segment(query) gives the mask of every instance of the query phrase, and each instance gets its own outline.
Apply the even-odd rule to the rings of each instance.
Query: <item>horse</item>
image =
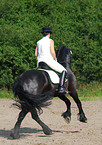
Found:
[[[14,81],[13,87],[12,91],[13,89],[14,96],[18,99],[15,99],[16,103],[12,104],[20,108],[21,110],[20,112],[16,123],[10,134],[13,139],[17,139],[20,137],[19,134],[20,126],[23,120],[29,111],[31,113],[31,117],[42,127],[44,134],[49,135],[51,135],[52,134],[52,130],[40,119],[39,115],[43,112],[42,107],[46,107],[50,105],[51,103],[51,99],[55,97],[57,97],[61,99],[65,103],[67,108],[65,112],[62,115],[63,118],[69,123],[71,120],[71,104],[70,100],[66,96],[66,94],[59,94],[58,92],[58,88],[59,84],[54,84],[52,83],[48,74],[45,70],[41,69],[32,69],[34,70],[29,70],[23,73]],[[71,70],[72,51],[64,45],[61,45],[57,51],[56,53],[57,59],[58,62],[64,66],[67,70],[67,80],[65,83],[66,90],[67,90],[69,94],[74,100],[79,110],[78,117],[79,121],[86,123],[87,121],[87,119],[83,110],[81,101],[79,100],[78,95],[76,88],[76,80],[75,76]]]

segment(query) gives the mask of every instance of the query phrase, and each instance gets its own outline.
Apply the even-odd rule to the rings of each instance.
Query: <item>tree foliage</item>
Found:
[[[42,37],[41,32],[42,27],[47,27],[45,26],[51,27],[53,33],[51,37],[55,43],[55,49],[57,50],[60,45],[63,44],[73,50],[73,62],[72,69],[76,76],[78,80],[83,82],[98,81],[102,81],[102,22],[102,4],[101,0],[41,0],[8,0],[1,0],[0,5],[0,65],[0,87],[6,86],[9,87],[11,86],[15,78],[23,72],[27,70],[36,68],[36,59],[34,55],[34,51],[36,46],[36,42]]]

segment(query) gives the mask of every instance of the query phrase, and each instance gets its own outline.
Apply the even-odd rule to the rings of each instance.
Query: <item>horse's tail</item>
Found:
[[[39,112],[40,114],[42,111],[41,107],[46,107],[50,105],[51,103],[51,99],[53,98],[53,94],[54,90],[49,91],[45,93],[41,94],[34,95],[29,93],[23,89],[22,85],[20,85],[18,80],[17,79],[14,83],[13,88],[13,90],[12,88],[15,97],[18,97],[18,100],[15,99],[16,103],[12,104],[15,105],[20,109],[24,108],[25,109],[28,111],[29,111],[33,108],[36,108]]]

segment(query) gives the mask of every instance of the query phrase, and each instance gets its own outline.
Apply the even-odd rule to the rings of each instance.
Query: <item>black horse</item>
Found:
[[[39,115],[42,111],[42,107],[44,107],[50,105],[51,99],[51,98],[56,97],[58,97],[66,103],[67,109],[62,115],[64,119],[68,122],[70,122],[71,118],[71,103],[69,99],[63,94],[59,94],[58,91],[58,84],[53,84],[50,79],[48,73],[42,70],[36,69],[34,70],[30,70],[25,72],[18,77],[15,81],[13,85],[13,91],[15,98],[17,95],[18,99],[15,104],[16,105],[21,109],[21,111],[17,121],[11,133],[11,136],[15,139],[19,138],[19,131],[21,123],[24,118],[27,114],[29,112],[30,112],[33,119],[42,127],[43,131],[46,135],[50,135],[52,134],[52,130],[45,124],[40,120]],[[61,45],[57,52],[57,58],[58,62],[62,64],[67,70],[68,76],[68,80],[65,84],[66,89],[69,93],[76,103],[78,107],[79,111],[78,115],[79,117],[78,119],[82,122],[87,122],[87,118],[85,116],[84,112],[82,108],[82,105],[78,97],[78,95],[76,89],[76,80],[74,75],[72,71],[71,70],[71,56],[72,58],[71,50],[65,46],[63,45]]]

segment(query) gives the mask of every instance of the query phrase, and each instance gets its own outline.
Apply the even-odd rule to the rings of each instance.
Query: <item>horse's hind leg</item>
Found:
[[[12,139],[18,139],[19,137],[19,131],[21,123],[24,118],[28,112],[29,111],[22,110],[19,114],[18,120],[17,121],[14,127],[14,128],[11,133],[10,136],[14,138]]]
[[[82,122],[87,122],[87,119],[83,110],[81,102],[78,97],[77,91],[76,90],[72,90],[70,94],[76,103],[78,107],[79,111],[78,115],[78,119]]]
[[[63,94],[59,94],[59,96],[58,97],[65,102],[65,103],[67,107],[66,113],[65,111],[62,115],[66,122],[69,123],[70,123],[71,117],[71,108],[70,110],[71,106],[71,103],[69,99],[64,95]]]
[[[34,107],[31,111],[32,118],[42,127],[43,131],[46,135],[51,135],[52,134],[52,130],[45,124],[41,121],[39,117],[35,108]]]

